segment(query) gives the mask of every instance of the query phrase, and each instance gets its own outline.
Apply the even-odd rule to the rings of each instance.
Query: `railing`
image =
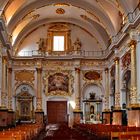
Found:
[[[52,56],[56,57],[59,56],[61,57],[68,56],[75,57],[73,56],[77,57],[75,56],[80,57],[89,57],[102,58],[107,56],[108,52],[108,50],[100,51],[88,51],[82,50],[78,51],[64,52],[50,52],[52,53],[45,52],[41,52],[37,50],[32,50],[34,51],[22,51],[15,57],[54,57]]]
[[[77,56],[86,57],[101,58],[105,58],[108,54],[109,56],[109,49],[105,49],[107,50],[99,51],[87,51],[83,50],[79,51],[73,51],[68,53],[66,52],[61,53],[59,52],[55,52],[54,54],[54,52],[50,54],[48,52],[42,53],[44,52],[39,52],[38,50],[28,51],[22,51],[19,56],[18,54],[17,57],[34,57],[32,56],[36,57],[40,56],[41,57],[48,57],[53,56],[55,57],[60,56],[64,57],[65,56]],[[111,45],[107,48],[111,48],[110,49],[116,44],[123,38],[125,34],[125,30],[129,27],[130,24],[134,22],[139,18],[140,18],[140,4],[138,4],[138,5],[133,12],[129,13],[128,14],[125,18],[125,22],[122,26],[120,30],[116,35],[112,37],[112,43],[110,42],[109,44]]]
[[[135,8],[133,12],[128,13],[128,14],[125,18],[125,23],[121,25],[123,26],[121,28],[116,35],[112,37],[112,43],[109,47],[111,50],[111,47],[118,43],[124,36],[125,34],[125,30],[127,30],[130,25],[134,23],[136,23],[134,22],[138,20],[139,17],[140,19],[140,2],[136,8]]]

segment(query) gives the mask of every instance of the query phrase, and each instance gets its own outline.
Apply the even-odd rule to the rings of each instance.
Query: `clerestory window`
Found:
[[[65,41],[64,36],[53,36],[53,51],[64,51],[64,43],[65,45],[64,39]]]

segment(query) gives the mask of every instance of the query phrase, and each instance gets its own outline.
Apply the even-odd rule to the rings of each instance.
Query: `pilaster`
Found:
[[[81,72],[80,68],[75,68],[75,98],[76,106],[73,112],[74,114],[74,124],[80,123],[80,121],[82,117],[82,113],[80,105],[81,100],[79,99],[81,99],[80,94],[80,70]]]

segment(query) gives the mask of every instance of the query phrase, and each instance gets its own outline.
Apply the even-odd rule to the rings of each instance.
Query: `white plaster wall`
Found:
[[[72,25],[70,25],[71,33],[71,38],[72,44],[75,42],[77,37],[79,38],[82,44],[82,50],[92,51],[99,50],[101,49],[99,48],[101,47],[97,46],[97,40],[88,33],[79,27]],[[38,42],[40,38],[47,38],[47,32],[48,26],[46,25],[47,26],[42,26],[36,30],[32,32],[29,36],[24,39],[21,45],[21,46],[17,47],[24,51],[38,50],[38,46],[37,42]]]
[[[89,99],[90,98],[90,94],[91,92],[96,93],[95,96],[95,98],[102,98],[103,93],[101,88],[97,85],[93,84],[89,84],[91,85],[87,85],[85,89],[83,91],[83,98],[85,99]]]

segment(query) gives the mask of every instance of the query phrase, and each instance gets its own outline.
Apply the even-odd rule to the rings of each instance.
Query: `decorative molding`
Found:
[[[56,23],[54,24],[55,23],[51,24],[49,28],[48,27],[48,32],[62,31],[64,32],[65,31],[70,31],[70,28],[67,23]]]
[[[88,81],[92,82],[91,83],[95,81],[101,81],[102,79],[101,73],[98,72],[93,70],[88,70],[90,71],[83,71],[83,80]]]
[[[27,83],[28,85],[28,83],[32,85],[33,87],[34,83],[33,82],[35,79],[34,72],[36,71],[28,70],[21,70],[19,71],[15,71],[15,79],[16,81],[15,86],[18,85],[20,84],[18,83]]]
[[[51,24],[49,28],[48,27],[47,38],[47,52],[50,54],[54,53],[55,51],[53,51],[53,36],[64,36],[64,43],[65,41],[64,46],[64,51],[56,51],[60,56],[62,54],[60,53],[68,52],[70,51],[71,43],[71,33],[69,25],[66,23],[56,23],[54,24],[55,23]]]
[[[74,66],[74,62],[72,61],[66,60],[68,61],[63,61],[59,60],[61,61],[57,60],[55,61],[51,61],[47,60],[49,61],[42,61],[42,65],[48,68],[48,67],[52,68],[56,67],[54,68],[59,67],[63,67],[64,70],[64,68],[67,69],[65,68],[70,67]]]
[[[16,66],[20,67],[21,66],[26,66],[31,67],[36,65],[36,61],[32,60],[28,60],[24,59],[25,60],[15,60],[13,61],[13,65]]]
[[[66,3],[55,3],[54,6],[70,6],[70,4]]]
[[[65,10],[61,8],[58,8],[56,11],[57,14],[64,14],[65,12]]]
[[[98,66],[102,67],[100,66],[106,66],[106,62],[104,61],[100,61],[96,60],[92,61],[94,60],[82,60],[81,62],[81,66],[93,66],[96,67],[94,66],[100,67]]]

